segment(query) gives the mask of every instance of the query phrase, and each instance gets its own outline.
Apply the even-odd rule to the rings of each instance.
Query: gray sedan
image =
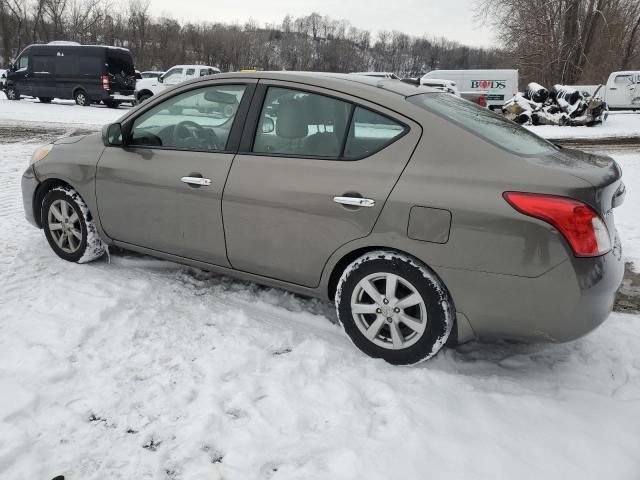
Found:
[[[367,354],[395,364],[412,364],[432,357],[445,344],[480,339],[562,342],[587,334],[607,318],[624,271],[612,210],[623,202],[625,191],[619,167],[612,159],[557,147],[495,114],[452,95],[396,81],[349,75],[281,72],[225,74],[184,83],[145,102],[96,134],[62,139],[37,151],[21,182],[27,219],[43,230],[52,249],[62,259],[81,263],[99,258],[112,245],[257,282],[335,301],[339,322],[355,345]]]

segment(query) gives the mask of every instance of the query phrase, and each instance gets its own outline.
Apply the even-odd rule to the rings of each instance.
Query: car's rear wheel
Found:
[[[90,104],[90,100],[87,94],[84,90],[77,90],[74,95],[74,98],[77,105],[84,106],[89,106]]]
[[[52,98],[50,97],[38,97],[40,102],[43,103],[50,103],[52,100]]]
[[[99,235],[95,224],[87,206],[78,193],[70,187],[56,187],[47,193],[44,198],[42,208],[42,223],[48,243],[59,257],[70,262],[87,263],[100,257],[106,252],[106,247]]]
[[[9,100],[20,100],[20,96],[18,92],[14,86],[10,86],[6,88],[6,95]]]
[[[336,306],[340,322],[353,343],[365,353],[376,358],[381,358],[392,364],[414,364],[432,357],[440,350],[449,337],[454,321],[454,307],[446,288],[434,272],[414,258],[391,251],[375,251],[366,254],[357,259],[346,268],[339,282],[336,295]]]

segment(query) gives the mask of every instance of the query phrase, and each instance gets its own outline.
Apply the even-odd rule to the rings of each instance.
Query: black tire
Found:
[[[42,206],[41,219],[46,238],[50,246],[59,257],[69,262],[86,263],[102,257],[106,250],[106,246],[100,237],[88,207],[78,193],[70,187],[55,187],[45,195]],[[51,210],[53,204],[57,214],[61,212],[60,202],[64,202],[70,207],[69,216],[73,219],[74,230],[79,233],[79,238],[74,235],[72,244],[63,240],[59,244],[56,238],[60,239],[61,228],[53,228],[63,223]],[[77,217],[77,223],[73,218],[74,213]],[[71,248],[75,245],[75,249]]]
[[[20,100],[20,95],[16,88],[13,86],[8,86],[5,91],[6,95],[9,100]]]
[[[102,102],[109,108],[113,108],[116,109],[119,107],[120,103],[116,101],[115,101],[106,100]]]
[[[53,98],[47,97],[38,97],[40,102],[43,103],[51,103],[52,99]]]
[[[91,102],[87,94],[84,90],[80,89],[74,93],[74,98],[77,105],[84,106],[90,106]]]
[[[145,93],[138,96],[138,104],[140,104],[152,97],[152,95],[147,93]]]
[[[415,258],[395,252],[379,250],[365,254],[350,264],[345,270],[339,281],[335,301],[339,320],[346,333],[357,347],[371,357],[383,359],[391,364],[402,365],[415,364],[433,357],[445,344],[451,332],[455,319],[455,308],[446,288],[434,272]],[[351,301],[355,291],[367,277],[371,278],[392,274],[398,277],[399,290],[394,289],[394,297],[386,309],[393,307],[396,294],[400,295],[398,302],[399,308],[404,298],[401,289],[410,286],[421,298],[422,306],[406,308],[422,308],[422,331],[419,335],[400,320],[395,320],[402,315],[416,317],[403,308],[398,310],[397,318],[393,312],[387,313],[390,317],[383,321],[378,318],[385,317],[386,310],[377,308],[375,313],[358,315],[356,319],[352,312]],[[396,325],[405,341],[408,337],[407,347],[391,347],[391,325]],[[383,325],[375,330],[381,332],[372,341],[360,329],[368,322],[371,329],[378,320]],[[375,301],[371,304],[375,309],[377,305]],[[386,295],[381,293],[382,297],[386,299]],[[380,293],[380,288],[374,287]],[[387,347],[379,346],[385,343]]]

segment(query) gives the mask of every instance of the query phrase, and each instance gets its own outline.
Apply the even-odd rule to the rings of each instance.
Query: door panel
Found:
[[[49,55],[33,55],[31,59],[33,67],[32,95],[38,97],[44,97],[51,98],[56,97],[56,57]]]
[[[127,148],[107,147],[99,162],[96,177],[96,193],[101,224],[108,236],[116,240],[221,266],[228,266],[226,255],[220,203],[225,180],[234,154],[163,150],[142,148]],[[181,177],[199,175],[212,181],[210,186],[195,187],[181,181]]]
[[[231,84],[218,82],[179,89],[169,98],[141,109],[139,114],[125,123],[123,131],[132,131],[126,136],[125,147],[106,147],[98,163],[96,175],[96,193],[100,222],[106,234],[115,240],[221,266],[229,266],[226,254],[221,205],[222,194],[253,91],[252,81]],[[208,106],[206,111],[195,109],[192,105],[195,100]]]
[[[309,287],[318,286],[324,265],[332,253],[341,246],[370,233],[394,185],[410,157],[420,136],[420,126],[402,117],[402,122],[409,126],[408,132],[389,146],[378,152],[360,160],[336,160],[244,153],[238,154],[234,160],[224,193],[223,208],[228,256],[232,266],[236,269]],[[334,196],[359,196],[375,201],[371,207],[356,207],[335,202]],[[298,129],[295,122],[286,121],[293,126],[283,136],[291,140],[290,151],[296,151],[298,145],[316,135],[300,138],[295,136]],[[318,119],[323,108],[314,108],[310,129],[323,121]],[[325,124],[318,127],[322,142],[332,131]],[[289,110],[282,102],[277,106],[278,116]],[[279,148],[276,142],[269,143],[260,140],[258,149],[268,144],[273,148]],[[283,127],[277,124],[282,119],[276,118],[275,133],[282,133]],[[389,116],[394,116],[378,107],[373,107]],[[277,110],[270,105],[269,111]]]

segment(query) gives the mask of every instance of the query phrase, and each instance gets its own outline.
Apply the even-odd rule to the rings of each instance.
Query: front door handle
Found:
[[[371,207],[375,206],[375,201],[372,199],[359,197],[345,196],[337,196],[333,198],[334,202],[345,205],[360,207]]]
[[[186,176],[181,178],[181,181],[187,184],[197,186],[210,186],[212,182],[211,181],[210,179],[201,177],[190,176]]]

